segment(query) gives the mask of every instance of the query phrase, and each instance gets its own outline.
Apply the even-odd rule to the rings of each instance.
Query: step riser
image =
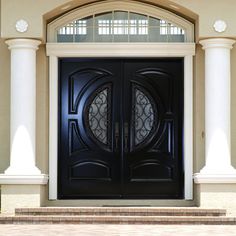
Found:
[[[16,216],[59,216],[57,215],[64,216],[211,216],[215,217],[220,216],[225,216],[225,214],[217,213],[201,213],[181,212],[170,213],[166,212],[150,212],[146,213],[140,212],[16,212]]]
[[[202,224],[209,225],[236,225],[236,218],[226,216],[226,211],[222,209],[213,209],[191,208],[169,208],[147,207],[87,207],[63,208],[57,207],[53,208],[47,207],[42,208],[20,208],[15,210],[15,216],[0,216],[0,224],[139,224],[148,225],[146,224],[167,225],[173,224],[198,225]]]
[[[4,221],[0,221],[0,224],[143,224],[145,225],[150,224],[163,225],[161,224],[170,225],[181,225],[179,224],[186,225],[202,225],[200,224],[209,225],[236,225],[236,221],[227,220],[223,221],[222,220],[208,221],[199,220],[189,221],[173,221],[163,220],[159,221],[159,220],[156,221],[132,220],[127,221],[123,220],[115,220],[111,221],[103,220],[105,221],[99,220],[8,220]]]
[[[214,209],[182,208],[168,208],[146,207],[93,207],[85,207],[65,208],[61,207],[57,208],[43,207],[45,208],[20,208],[16,209],[15,214],[20,216],[44,216],[48,215],[52,216],[56,215],[63,216],[84,216],[82,215],[89,216],[200,216],[226,216],[226,211],[222,209]]]

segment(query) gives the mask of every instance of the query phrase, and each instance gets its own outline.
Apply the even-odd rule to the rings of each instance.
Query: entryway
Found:
[[[183,59],[179,58],[125,59],[89,59],[65,58],[59,60],[59,130],[58,161],[58,199],[97,198],[183,198],[183,193],[183,88]]]

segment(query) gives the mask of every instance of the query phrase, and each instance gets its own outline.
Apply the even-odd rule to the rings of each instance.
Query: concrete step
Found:
[[[193,225],[197,224],[218,225],[236,225],[236,217],[219,217],[187,216],[0,216],[0,224],[188,224]]]
[[[18,208],[14,211],[16,216],[25,215],[25,216],[29,215],[34,216],[54,216],[52,215],[61,216],[78,216],[82,215],[91,216],[226,216],[226,209],[205,209],[193,207],[180,207],[176,208],[170,207],[165,208],[161,207],[43,207],[41,208]]]

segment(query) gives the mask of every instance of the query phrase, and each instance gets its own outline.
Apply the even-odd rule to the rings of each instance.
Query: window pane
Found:
[[[185,42],[185,30],[163,19],[159,19],[144,15],[132,12],[122,11],[115,11],[113,12],[108,12],[87,17],[82,19],[78,19],[71,22],[57,30],[57,41],[60,42]]]
[[[95,25],[94,32],[95,42],[112,42],[111,22],[112,20],[112,12],[107,12],[109,13],[100,14],[95,16]]]
[[[128,16],[128,12],[120,11],[115,11],[114,14],[113,26],[114,42],[128,42],[129,27]]]
[[[150,27],[154,26],[155,27],[159,27],[160,25],[160,19],[155,18],[151,17],[149,17],[149,25]]]

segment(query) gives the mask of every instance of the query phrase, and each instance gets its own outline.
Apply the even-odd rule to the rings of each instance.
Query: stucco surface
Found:
[[[46,21],[50,20],[66,11],[79,5],[93,1],[85,0],[76,1],[60,0],[41,0],[39,4],[35,4],[35,0],[1,0],[1,36],[5,38],[25,37],[36,38],[45,38]],[[172,2],[181,5],[180,10],[174,9],[196,21],[196,32],[201,37],[236,37],[236,19],[235,15],[236,9],[236,4],[235,0],[228,0],[224,1],[220,0],[201,0],[197,1],[193,0],[172,0]],[[42,173],[48,173],[48,132],[49,126],[48,122],[49,116],[49,89],[48,66],[48,61],[45,50],[45,45],[41,45],[37,53],[37,110],[36,131],[37,135],[36,139],[37,143],[36,149],[37,153],[37,166],[41,169]],[[10,51],[8,50],[3,38],[0,38],[0,137],[0,171],[2,174],[9,165],[10,157]],[[204,165],[204,141],[204,52],[198,44],[194,61],[194,164],[194,172],[199,172]],[[236,44],[231,51],[231,69],[232,73],[231,82],[231,137],[232,163],[236,168],[236,75]],[[215,19],[221,19],[225,20],[228,26],[226,32],[220,34],[215,32],[212,26]],[[23,34],[18,33],[15,29],[15,22],[22,18],[29,22],[29,30]],[[207,205],[214,196],[214,190],[213,193],[205,193],[200,197],[205,197]],[[159,0],[153,1],[168,8],[169,1]],[[68,9],[61,10],[61,6],[65,6],[71,4]],[[224,195],[217,194],[220,199]],[[42,194],[41,196],[46,200],[46,196]],[[231,195],[235,198],[235,194]]]
[[[10,52],[8,49],[6,44],[5,44],[3,39],[0,39],[0,173],[1,173],[9,166],[10,146]]]
[[[46,56],[45,45],[41,45],[37,53],[37,72],[36,77],[37,75],[36,84],[37,88],[36,93],[36,146],[36,164],[43,173],[48,173],[48,145],[49,139],[48,135],[49,125],[48,119],[49,120],[49,90],[48,67],[48,60]]]
[[[28,32],[24,33],[24,37],[43,38],[45,37],[45,20],[50,20],[60,15],[69,10],[88,3],[94,2],[94,0],[75,0],[71,1],[67,0],[41,0],[39,4],[35,4],[35,1],[31,0],[2,0],[1,19],[2,37],[7,38],[16,37],[20,37],[23,35],[15,30],[15,25],[16,21],[22,18],[29,22],[29,27]],[[214,21],[218,19],[225,20],[228,26],[227,30],[219,35],[223,37],[236,37],[236,23],[235,18],[236,4],[234,0],[228,0],[224,1],[220,0],[198,0],[200,1],[192,0],[174,0],[170,1],[156,0],[148,0],[147,2],[161,6],[186,16],[186,17],[196,21],[197,26],[198,24],[197,34],[200,38],[207,37],[218,37],[219,33],[215,32],[213,28]]]

